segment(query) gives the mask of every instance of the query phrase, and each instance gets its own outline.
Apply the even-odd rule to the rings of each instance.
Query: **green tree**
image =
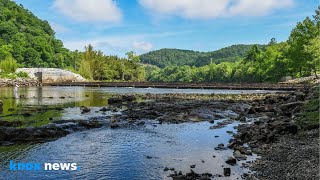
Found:
[[[309,55],[310,59],[311,58],[307,63],[307,67],[309,67],[314,73],[317,78],[318,78],[317,72],[319,72],[320,64],[320,36],[319,36],[315,38],[311,40],[310,39],[310,43],[306,45],[304,45],[304,52]]]
[[[290,46],[288,52],[288,56],[290,60],[291,65],[293,69],[293,73],[298,72],[300,76],[304,75],[308,75],[312,73],[313,68],[309,65],[314,63],[308,61],[312,61],[312,58],[310,53],[306,52],[304,47],[309,45],[308,44],[312,41],[311,40],[318,37],[319,35],[319,20],[318,15],[315,15],[313,20],[308,17],[303,21],[298,23],[294,29],[292,30],[289,38],[288,43]],[[318,13],[319,14],[319,8],[317,12],[316,10],[316,14]]]
[[[126,54],[128,58],[128,60],[133,61],[135,63],[139,63],[140,61],[140,57],[136,55],[134,51],[129,51],[131,52],[127,52]]]
[[[247,61],[251,61],[254,62],[258,60],[258,57],[261,51],[260,50],[258,46],[256,45],[252,46],[251,48],[247,53],[245,57],[245,58]]]

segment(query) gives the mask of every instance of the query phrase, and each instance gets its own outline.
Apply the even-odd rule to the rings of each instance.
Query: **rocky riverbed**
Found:
[[[8,79],[4,78],[5,79],[1,78],[0,79],[0,87],[8,87],[17,85],[21,87],[22,86],[29,86],[27,87],[36,86],[41,86],[41,84],[37,79],[25,78]]]
[[[225,159],[225,164],[233,166],[240,163],[244,167],[250,167],[255,173],[244,173],[242,179],[281,179],[285,178],[298,179],[319,179],[318,167],[319,161],[317,150],[319,150],[318,135],[316,130],[306,131],[301,129],[296,123],[296,118],[302,114],[305,101],[312,99],[315,93],[315,89],[268,95],[207,95],[163,94],[127,95],[115,96],[108,99],[108,106],[97,109],[82,106],[78,109],[83,116],[93,112],[98,116],[84,120],[64,120],[52,119],[49,124],[38,127],[27,127],[26,122],[18,121],[0,121],[0,145],[6,145],[43,142],[56,139],[76,131],[105,127],[114,129],[119,128],[142,127],[147,126],[151,121],[160,124],[175,124],[207,121],[212,124],[207,128],[213,130],[221,128],[235,122],[239,124],[236,128],[237,133],[230,132],[234,137],[229,140],[229,144],[219,144],[214,150],[221,151],[233,149],[233,155]],[[190,164],[190,172],[184,174],[175,168],[169,176],[175,179],[207,179],[224,176],[229,176],[233,173],[229,167],[223,167],[223,174],[197,173],[191,169],[195,167]],[[254,162],[242,163],[255,152],[262,157]],[[308,155],[301,155],[301,150],[306,151]],[[173,167],[165,167],[164,171],[171,169]],[[33,111],[44,111],[40,108]],[[33,114],[24,114],[29,117]],[[303,172],[308,172],[305,176]]]

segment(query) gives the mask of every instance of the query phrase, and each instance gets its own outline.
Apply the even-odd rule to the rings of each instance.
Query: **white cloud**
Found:
[[[233,16],[238,16],[236,15],[245,16],[258,16],[265,15],[271,12],[272,10],[290,7],[293,3],[293,0],[236,0],[139,0],[139,3],[145,8],[157,14],[164,15],[175,15],[190,19],[205,19],[218,17]]]
[[[132,45],[134,50],[137,51],[145,51],[143,52],[150,51],[153,47],[153,45],[151,43],[143,41],[134,41]]]
[[[64,15],[76,21],[85,22],[111,22],[116,23],[121,21],[122,17],[122,13],[115,1],[111,0],[55,0],[53,6],[54,10],[55,9]]]
[[[293,0],[237,0],[234,5],[230,7],[229,12],[233,15],[237,15],[254,16],[258,16],[265,15],[269,14],[272,10],[276,9],[280,9],[290,7],[293,5]]]

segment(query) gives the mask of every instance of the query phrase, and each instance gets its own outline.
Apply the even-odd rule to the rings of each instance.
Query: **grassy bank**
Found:
[[[319,121],[320,117],[319,110],[319,94],[320,88],[319,86],[311,89],[312,93],[312,95],[308,101],[307,100],[303,108],[304,111],[301,116],[297,119],[296,123],[303,129],[308,130],[312,129],[319,128]]]

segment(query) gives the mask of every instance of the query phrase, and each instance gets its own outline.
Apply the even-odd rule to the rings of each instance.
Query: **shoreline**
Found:
[[[213,130],[221,128],[233,122],[241,122],[241,124],[236,128],[237,132],[228,144],[224,144],[215,148],[223,150],[227,148],[234,150],[234,157],[230,157],[229,163],[235,163],[253,153],[257,153],[262,158],[244,165],[250,167],[256,174],[243,174],[243,179],[258,178],[266,178],[265,174],[270,173],[266,176],[279,177],[285,176],[276,170],[280,168],[273,168],[272,164],[276,161],[282,170],[286,170],[287,163],[291,163],[292,167],[296,163],[295,159],[286,159],[288,153],[292,152],[299,156],[296,151],[293,151],[295,142],[300,142],[298,136],[302,133],[306,133],[311,132],[316,130],[303,130],[295,123],[295,119],[303,110],[304,102],[310,99],[315,92],[311,92],[307,89],[303,91],[269,94],[262,94],[258,95],[248,94],[227,95],[175,94],[146,94],[142,95],[135,94],[114,96],[108,99],[109,106],[100,108],[99,112],[103,113],[107,111],[119,111],[123,114],[104,118],[92,118],[87,121],[79,120],[59,120],[53,121],[47,125],[40,127],[28,128],[30,127],[20,128],[19,122],[15,123],[2,121],[1,126],[0,137],[2,146],[7,145],[31,143],[38,143],[50,141],[74,132],[103,127],[113,128],[144,127],[147,123],[146,119],[156,121],[160,124],[165,123],[169,124],[190,123],[205,121],[214,122],[215,119],[228,119],[208,127]],[[202,178],[211,177],[206,173],[198,174],[192,171],[185,174],[177,173],[171,174],[172,179],[187,178]],[[313,179],[316,169],[313,168],[316,162],[313,158],[313,166],[309,170],[310,176],[303,176],[309,179]],[[238,114],[234,116],[226,116],[221,112],[227,110],[229,110]],[[84,114],[91,111],[91,107],[83,107],[79,109]],[[282,151],[283,143],[290,144],[291,149],[287,151]],[[307,143],[309,139],[315,140],[317,133],[301,142]],[[315,150],[319,149],[316,142],[311,145]],[[273,156],[277,153],[282,155],[273,160]],[[293,178],[298,177],[301,173],[292,174]],[[268,149],[271,145],[273,148],[271,154]],[[262,167],[260,162],[267,162]],[[141,98],[144,101],[136,101]],[[283,166],[280,162],[286,162]],[[248,147],[243,145],[248,143]],[[235,99],[238,95],[239,99]],[[43,111],[40,107],[39,111]],[[266,172],[266,167],[269,171]]]
[[[188,89],[221,89],[244,90],[281,90],[288,91],[297,90],[301,90],[310,88],[310,85],[306,84],[286,84],[274,83],[276,84],[268,83],[167,83],[145,82],[68,82],[64,83],[46,83],[42,85],[47,86],[73,86],[96,87],[122,87],[145,88],[165,88]]]

